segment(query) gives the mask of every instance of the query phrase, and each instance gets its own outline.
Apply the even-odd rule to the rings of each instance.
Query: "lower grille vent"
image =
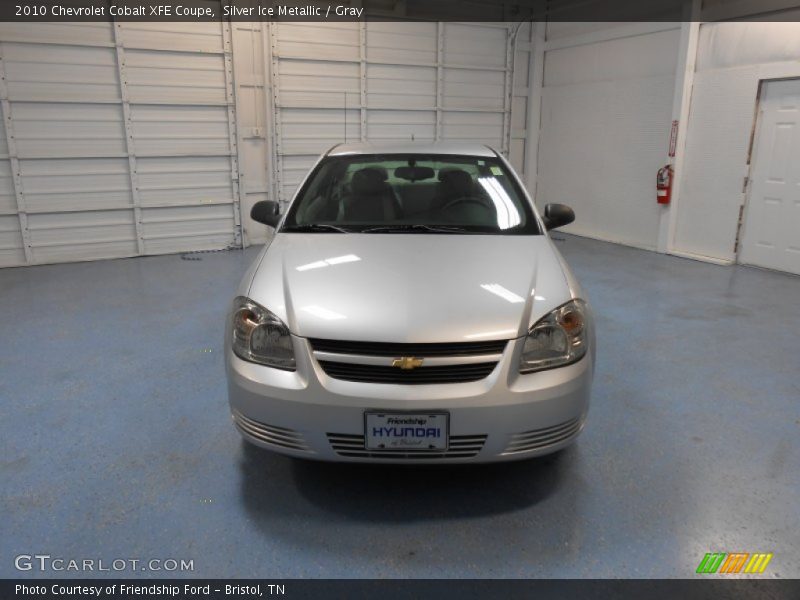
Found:
[[[469,458],[476,456],[482,449],[486,440],[487,435],[449,436],[449,446],[446,451],[434,452],[423,450],[410,450],[406,451],[390,450],[383,451],[366,449],[364,435],[356,435],[328,433],[327,436],[333,450],[339,455],[345,457],[392,459],[446,459]]]
[[[556,444],[570,438],[579,432],[582,424],[580,418],[576,418],[554,426],[525,432],[513,435],[509,444],[503,454],[506,455],[524,452],[544,448],[548,446]]]
[[[272,445],[294,450],[309,452],[310,451],[301,434],[293,430],[265,424],[248,418],[237,411],[232,412],[233,421],[237,428],[244,433],[258,440]]]

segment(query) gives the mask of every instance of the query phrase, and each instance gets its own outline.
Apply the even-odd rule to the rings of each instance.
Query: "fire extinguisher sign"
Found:
[[[668,157],[675,157],[676,147],[678,128],[678,120],[673,120],[672,123],[669,144],[669,148]]]

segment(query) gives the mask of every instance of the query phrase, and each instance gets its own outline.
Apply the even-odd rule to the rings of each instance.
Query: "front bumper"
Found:
[[[488,377],[475,382],[418,385],[363,383],[333,379],[324,372],[313,356],[307,340],[293,337],[298,371],[288,372],[242,361],[227,347],[226,356],[230,407],[236,427],[249,442],[290,456],[342,462],[439,463],[488,462],[521,459],[555,452],[571,444],[582,430],[588,409],[594,364],[593,347],[577,364],[520,376],[517,369],[523,339],[512,340],[506,347],[502,358]],[[427,412],[444,410],[450,414],[450,443],[447,451],[414,454],[369,452],[363,446],[364,412],[368,410]]]

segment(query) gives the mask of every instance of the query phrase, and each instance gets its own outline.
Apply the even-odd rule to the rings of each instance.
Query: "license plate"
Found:
[[[449,418],[448,413],[398,413],[366,412],[365,417],[365,432],[366,448],[370,450],[416,450],[423,451],[446,450],[448,446]]]

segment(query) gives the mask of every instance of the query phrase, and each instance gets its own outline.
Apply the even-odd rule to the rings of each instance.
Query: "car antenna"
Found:
[[[344,120],[343,118],[344,124],[344,142],[347,143],[347,109],[346,104],[347,96],[347,92],[343,92],[343,114]]]

